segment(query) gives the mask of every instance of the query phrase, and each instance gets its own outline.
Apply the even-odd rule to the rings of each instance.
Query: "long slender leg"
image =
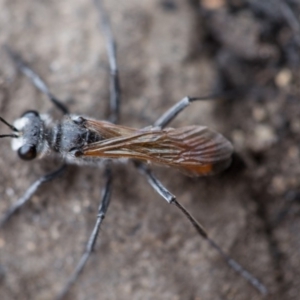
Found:
[[[175,196],[170,193],[162,184],[152,173],[149,168],[148,168],[143,164],[136,163],[137,167],[140,171],[147,179],[149,183],[159,195],[161,195],[168,203],[173,204],[184,214],[199,234],[209,243],[211,247],[215,249],[224,260],[230,267],[244,278],[263,295],[269,294],[267,288],[253,275],[244,268],[237,262],[224,252],[220,246],[213,240],[209,237],[204,229],[197,221],[178,201]]]
[[[109,120],[115,124],[118,120],[119,116],[120,94],[120,88],[116,56],[116,45],[112,34],[108,16],[103,7],[101,0],[93,0],[98,11],[100,19],[100,27],[102,30],[105,37],[110,70],[110,113]],[[111,165],[107,163],[105,172],[106,180],[105,188],[102,193],[102,198],[98,210],[97,218],[92,232],[87,243],[85,251],[77,265],[75,270],[58,296],[57,300],[63,299],[67,294],[78,279],[94,249],[98,236],[99,231],[109,205],[110,201],[112,180]]]
[[[104,218],[108,208],[110,202],[111,190],[112,180],[112,176],[110,168],[108,165],[105,173],[106,179],[105,187],[102,193],[102,198],[100,204],[98,208],[97,218],[92,232],[87,243],[85,251],[76,267],[74,272],[71,276],[59,295],[58,294],[57,300],[63,299],[69,291],[74,283],[76,282],[79,276],[82,272],[86,264],[88,259],[93,251],[97,240],[99,231]]]
[[[279,213],[277,215],[275,219],[272,223],[272,225],[274,228],[280,225],[281,222],[285,220],[285,219],[291,212],[293,205],[298,203],[299,205],[300,197],[300,193],[299,191],[291,190],[292,191],[288,191],[288,192],[284,197],[285,203],[284,201],[283,206]]]
[[[11,217],[14,214],[23,206],[27,203],[36,192],[41,185],[57,177],[66,169],[66,165],[65,164],[60,167],[60,168],[53,172],[47,174],[43,176],[33,183],[27,190],[22,197],[17,200],[4,214],[0,219],[0,227],[2,227]]]
[[[7,52],[19,70],[30,79],[33,84],[37,89],[43,93],[48,96],[48,97],[57,108],[62,111],[63,114],[68,114],[68,110],[66,106],[56,97],[51,93],[48,87],[38,74],[33,71],[22,59],[17,53],[12,50],[7,46],[5,48]]]
[[[99,14],[100,20],[100,26],[104,34],[106,41],[107,54],[108,54],[110,70],[110,115],[109,120],[113,123],[117,123],[119,118],[120,104],[120,99],[121,95],[119,79],[117,63],[116,56],[116,44],[112,34],[108,16],[106,12],[103,7],[101,0],[93,0],[96,6]]]
[[[178,102],[163,114],[153,125],[153,126],[163,128],[168,125],[171,121],[191,103],[197,101],[201,101],[219,97],[229,97],[238,92],[236,91],[228,91],[230,92],[216,93],[212,94],[201,97],[189,97],[187,96]]]

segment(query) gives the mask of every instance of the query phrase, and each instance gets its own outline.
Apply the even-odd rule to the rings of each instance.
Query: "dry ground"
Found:
[[[300,227],[298,199],[300,164],[298,144],[300,127],[299,118],[299,29],[274,1],[264,1],[266,6],[260,7],[257,1],[231,1],[231,7],[223,1],[203,1],[201,11],[197,1],[131,0],[124,1],[106,0],[105,4],[109,13],[117,42],[122,91],[121,123],[128,126],[143,127],[150,124],[174,103],[186,95],[199,96],[212,92],[239,88],[239,95],[226,100],[212,100],[205,103],[195,103],[179,116],[172,126],[188,124],[205,124],[221,132],[232,141],[240,157],[226,173],[215,177],[200,179],[188,178],[170,169],[155,169],[155,173],[178,198],[208,230],[210,234],[226,251],[265,283],[270,291],[270,297],[263,297],[225,265],[218,255],[200,238],[176,209],[157,196],[131,164],[114,166],[115,179],[111,206],[104,223],[96,250],[79,281],[70,293],[69,299],[133,299],[195,300],[238,299],[299,299],[299,265]],[[103,183],[102,169],[71,166],[64,176],[44,186],[33,198],[31,202],[0,231],[0,295],[1,300],[22,299],[53,299],[74,269],[93,226]],[[102,36],[97,27],[97,15],[92,1],[75,0],[71,1],[0,0],[0,45],[8,44],[20,53],[47,82],[55,94],[67,104],[71,112],[104,119],[108,110],[108,65]],[[49,113],[56,112],[45,97],[35,90],[25,78],[16,72],[2,48],[0,54],[0,113],[10,122],[30,108]],[[10,141],[3,139],[0,145],[0,211],[4,212],[39,176],[53,169],[58,162],[22,162],[10,149]],[[7,128],[1,124],[1,133],[7,132]],[[298,10],[296,4],[290,12]],[[268,3],[273,9],[271,15]]]

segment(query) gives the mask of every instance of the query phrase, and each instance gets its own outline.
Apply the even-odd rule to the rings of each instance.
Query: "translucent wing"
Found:
[[[176,168],[190,176],[201,176],[214,174],[226,168],[230,163],[233,150],[231,143],[220,134],[202,126],[189,126],[176,129],[172,128],[167,128],[162,130],[154,127],[149,127],[141,130],[115,125],[107,122],[87,120],[86,127],[94,131],[103,136],[104,140],[84,146],[82,150],[84,156],[95,157],[118,158],[130,158],[157,164]]]

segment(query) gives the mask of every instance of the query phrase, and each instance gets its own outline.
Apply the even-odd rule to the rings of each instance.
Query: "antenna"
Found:
[[[19,131],[17,128],[10,124],[5,120],[1,117],[0,118],[1,123],[2,122],[14,131],[16,132],[20,132]]]

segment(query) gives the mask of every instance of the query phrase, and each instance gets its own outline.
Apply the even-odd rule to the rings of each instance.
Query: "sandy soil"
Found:
[[[95,252],[79,280],[69,294],[69,299],[160,299],[169,300],[184,299],[205,300],[228,299],[299,299],[299,260],[299,189],[300,161],[298,145],[300,128],[299,117],[299,30],[293,16],[299,9],[294,1],[287,1],[283,8],[275,1],[265,1],[263,6],[259,1],[203,1],[201,9],[198,1],[170,0],[130,0],[126,1],[106,0],[105,5],[109,13],[118,48],[118,58],[122,89],[121,124],[141,128],[152,123],[167,109],[186,95],[199,96],[218,91],[235,90],[235,94],[226,99],[217,99],[191,105],[171,124],[175,127],[190,124],[206,125],[219,131],[231,140],[238,154],[229,170],[218,176],[207,178],[189,178],[171,169],[155,168],[155,173],[164,183],[207,229],[210,235],[233,257],[264,282],[270,292],[270,296],[263,297],[223,262],[215,251],[206,244],[177,210],[159,197],[130,163],[114,165],[114,186],[111,206],[105,220]],[[103,169],[70,166],[65,175],[44,186],[20,212],[0,232],[0,294],[2,300],[21,299],[54,299],[72,272],[81,255],[94,222],[103,184]],[[108,114],[108,66],[103,37],[97,26],[97,15],[92,1],[75,0],[71,1],[0,0],[0,45],[7,44],[20,53],[47,82],[53,91],[73,112],[104,120]],[[0,54],[0,114],[11,122],[27,110],[34,109],[44,113],[58,114],[45,97],[35,90],[26,78],[17,72],[2,48]],[[21,161],[11,150],[9,140],[2,138],[0,146],[0,212],[4,212],[39,176],[54,169],[59,162],[51,160],[28,162]],[[1,134],[7,132],[7,128],[1,124]]]

